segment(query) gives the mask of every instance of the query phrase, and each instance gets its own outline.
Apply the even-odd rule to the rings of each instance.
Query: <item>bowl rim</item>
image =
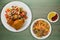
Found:
[[[54,23],[58,21],[59,19],[59,14],[57,12],[53,11],[50,12],[53,12],[58,15],[58,18],[54,21],[53,21],[48,18],[49,14],[52,14],[49,12],[47,17],[50,22]]]
[[[46,39],[51,33],[52,28],[51,30],[51,25],[46,19],[40,18],[35,20],[34,20],[31,25],[30,29],[32,36],[38,39]],[[35,22],[39,20],[43,20],[46,21],[49,25],[50,27],[50,31],[46,36],[42,37],[37,37],[34,33],[32,29]]]

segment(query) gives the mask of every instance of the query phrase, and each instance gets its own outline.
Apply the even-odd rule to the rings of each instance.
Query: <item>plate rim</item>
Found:
[[[1,12],[1,21],[4,27],[8,30],[12,32],[20,32],[26,30],[30,24],[32,19],[32,14],[31,10],[29,6],[23,2],[19,1],[14,1],[10,2],[4,5],[4,6]],[[30,21],[26,28],[22,30],[18,31],[17,29],[17,31],[13,31],[7,28],[6,25],[5,26],[2,20],[2,14],[4,7],[10,3],[12,3],[13,2],[19,2],[23,4],[28,7],[29,10],[31,15],[29,16],[31,16]],[[9,25],[9,24],[8,23],[8,25]]]

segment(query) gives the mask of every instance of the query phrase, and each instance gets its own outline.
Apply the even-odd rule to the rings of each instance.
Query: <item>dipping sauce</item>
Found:
[[[55,21],[58,17],[57,13],[54,17],[53,16],[51,20],[54,21]]]
[[[48,16],[48,20],[53,21],[51,22],[56,22],[58,19],[58,14],[56,12],[52,11],[53,12],[49,12]]]

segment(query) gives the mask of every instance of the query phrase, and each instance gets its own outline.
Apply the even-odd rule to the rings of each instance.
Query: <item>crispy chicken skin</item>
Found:
[[[25,19],[21,19],[14,21],[14,23],[12,24],[12,28],[13,27],[17,30],[21,28],[23,25],[25,21],[23,20]]]

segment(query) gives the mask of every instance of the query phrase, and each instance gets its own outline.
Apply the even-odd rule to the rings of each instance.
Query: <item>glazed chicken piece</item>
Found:
[[[22,7],[14,6],[10,7],[12,8],[7,8],[5,12],[6,12],[5,16],[8,24],[12,27],[17,30],[23,27],[23,23],[24,24],[26,19],[29,17],[27,17],[27,13]]]
[[[12,19],[11,19],[8,19],[7,22],[11,27],[14,22]]]
[[[11,26],[17,30],[20,29],[23,25],[25,21],[23,20],[25,19],[19,19],[13,22],[15,23],[11,24],[13,25]]]

